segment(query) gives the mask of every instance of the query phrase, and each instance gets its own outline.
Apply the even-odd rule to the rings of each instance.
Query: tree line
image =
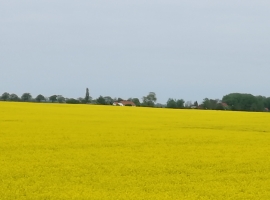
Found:
[[[88,87],[86,90],[85,97],[73,98],[66,98],[61,95],[52,95],[48,97],[43,96],[45,95],[40,94],[35,97],[32,96],[31,93],[23,93],[20,97],[17,95],[13,93],[11,94],[7,92],[5,92],[0,96],[0,100],[3,101],[25,102],[50,103],[58,103],[79,104],[89,104],[87,103],[102,105],[111,105],[115,102],[120,102],[125,100],[121,98],[113,98],[109,96],[99,96],[98,98],[94,99],[90,96]],[[150,93],[142,98],[142,103],[139,98],[131,98],[127,99],[127,101],[131,101],[137,106],[154,107],[158,105],[159,104],[155,104],[156,100],[157,100],[156,95],[154,92],[150,92]]]
[[[136,106],[149,107],[156,107],[178,109],[196,109],[219,110],[246,111],[270,111],[270,97],[260,96],[255,96],[251,94],[235,93],[231,93],[226,95],[221,99],[212,99],[206,98],[199,104],[196,100],[195,102],[189,101],[185,101],[182,99],[177,99],[169,98],[166,104],[162,104],[156,103],[157,99],[155,92],[150,92],[147,95],[142,97],[140,102],[140,98],[130,98],[125,101],[132,101]],[[46,97],[40,94],[34,97],[29,93],[23,93],[21,97],[13,93],[4,92],[0,97],[1,102],[2,101],[31,102],[56,103],[81,104],[90,104],[107,105],[111,105],[115,102],[120,102],[125,100],[121,98],[113,98],[109,96],[99,96],[98,98],[94,99],[90,96],[88,87],[86,88],[85,97],[76,98],[66,98],[61,95],[53,95]]]

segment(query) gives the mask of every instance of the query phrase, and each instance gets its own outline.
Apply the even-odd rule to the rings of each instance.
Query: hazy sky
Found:
[[[140,98],[151,92],[155,92],[159,102],[165,103],[169,97],[201,102],[204,97],[221,99],[223,95],[233,92],[250,93],[258,95],[270,96],[269,80],[270,70],[270,0],[226,0],[221,1],[213,0],[138,0],[134,1],[122,0],[37,0],[0,0],[0,95],[4,92],[15,93],[19,95],[25,92],[30,92],[34,97],[39,94],[47,95],[60,94],[66,97],[84,97],[87,86],[93,99],[100,95],[125,98],[134,97]]]

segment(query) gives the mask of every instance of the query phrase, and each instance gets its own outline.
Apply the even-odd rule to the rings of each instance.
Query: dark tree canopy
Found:
[[[64,103],[65,101],[65,99],[62,95],[58,95],[57,97],[57,101],[60,103]]]
[[[136,106],[141,106],[140,100],[137,98],[129,98],[128,101],[132,101]]]
[[[39,94],[39,96],[38,94],[36,98],[35,98],[37,102],[40,102],[45,100],[45,97],[43,95]]]
[[[71,99],[67,99],[66,102],[68,104],[79,104],[80,102],[80,101],[73,98],[69,98]]]
[[[154,107],[155,103],[157,99],[156,94],[153,92],[148,92],[150,93],[146,96],[145,96],[142,98],[143,102],[143,106],[150,107]]]
[[[10,94],[6,92],[2,94],[1,98],[4,102],[5,101],[9,100],[10,96]]]
[[[263,111],[265,107],[264,107],[266,103],[266,98],[259,96],[256,97],[250,94],[232,93],[231,94],[225,95],[222,100],[222,101],[226,103],[230,106],[232,110],[241,111]]]
[[[176,102],[176,107],[179,108],[184,108],[184,103],[186,102],[182,99],[178,99]]]
[[[15,94],[11,94],[9,98],[10,101],[20,101],[20,98]]]
[[[171,98],[169,98],[167,102],[167,108],[176,108],[176,100]]]
[[[52,102],[56,102],[57,100],[57,95],[53,95],[49,97],[49,100]]]
[[[185,103],[183,99],[178,99],[178,100],[170,98],[169,98],[167,102],[167,108],[184,108],[184,103]]]
[[[105,104],[108,105],[112,105],[114,101],[113,98],[110,97],[110,96],[107,96],[103,97],[105,101]]]
[[[106,102],[104,98],[105,97],[100,96],[100,97],[96,99],[97,104],[104,105],[106,104]]]
[[[118,102],[125,100],[119,97],[117,100],[117,102]]]
[[[86,103],[88,103],[90,100],[89,89],[87,87],[86,89],[85,102]]]
[[[211,99],[205,98],[202,103],[202,105],[201,103],[202,108],[206,109],[215,110],[217,108],[219,101],[218,99]]]
[[[33,96],[29,93],[25,93],[21,96],[21,100],[24,101],[31,101],[32,97]]]

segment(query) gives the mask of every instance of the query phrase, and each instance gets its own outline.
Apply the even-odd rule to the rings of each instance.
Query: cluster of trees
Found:
[[[155,92],[151,92],[147,95],[142,97],[142,101],[138,98],[130,98],[126,100],[131,101],[137,106],[150,107],[164,107],[178,109],[187,109],[191,108],[196,109],[222,110],[247,111],[270,111],[270,97],[258,96],[254,96],[250,94],[233,93],[223,96],[222,100],[216,99],[211,99],[205,98],[200,105],[196,100],[193,104],[190,100],[186,102],[182,99],[177,99],[169,98],[166,104],[160,104],[156,103],[157,99]],[[89,93],[89,89],[87,87],[84,99],[81,97],[76,99],[72,98],[66,98],[61,95],[54,95],[47,97],[40,94],[34,97],[29,93],[25,93],[20,97],[15,94],[10,94],[6,92],[0,96],[0,100],[5,101],[11,101],[34,102],[43,102],[79,104],[83,104],[87,103],[103,105],[111,105],[115,102],[119,102],[125,100],[121,98],[113,98],[109,96],[100,96],[96,99],[92,99]]]
[[[8,101],[27,102],[54,102],[63,103],[67,101],[67,99],[60,95],[53,95],[49,97],[45,97],[41,94],[37,95],[34,99],[30,93],[23,93],[23,94],[20,98],[18,95],[14,94],[10,94],[6,92],[2,94],[2,96],[0,96],[0,100],[4,101]]]
[[[233,93],[223,96],[222,100],[216,99],[211,99],[205,98],[202,103],[202,104],[197,107],[204,109],[219,110],[223,110],[244,111],[269,111],[270,109],[270,97],[259,96],[255,96],[251,94]]]
[[[152,107],[153,107],[157,106],[156,105],[157,98],[155,93],[153,92],[151,92],[147,95],[142,97],[142,102],[140,102],[139,98],[130,98],[126,100],[131,101],[137,106]],[[114,99],[109,96],[99,96],[97,99],[92,101],[92,103],[94,103],[102,105],[111,105],[115,102],[119,102],[125,100],[121,98],[114,98]]]
[[[228,105],[229,109],[237,111],[265,111],[270,110],[270,97],[258,96],[254,96],[250,94],[231,93],[231,94],[226,95],[222,98],[222,102],[224,102]]]
[[[10,94],[6,92],[4,93],[0,96],[0,100],[5,101],[27,102],[37,102],[58,103],[80,104],[82,104],[89,103],[103,105],[111,105],[115,102],[119,102],[125,100],[121,98],[113,98],[109,96],[100,96],[96,99],[92,99],[92,98],[89,93],[89,89],[87,87],[84,99],[81,97],[76,99],[72,98],[66,98],[61,95],[54,95],[47,97],[46,97],[41,94],[40,94],[35,97],[34,97],[29,93],[23,93],[21,97],[15,94]],[[140,102],[139,98],[130,98],[126,100],[131,101],[137,106],[155,107],[157,98],[155,93],[154,92],[150,92],[150,93],[142,98],[142,102]]]

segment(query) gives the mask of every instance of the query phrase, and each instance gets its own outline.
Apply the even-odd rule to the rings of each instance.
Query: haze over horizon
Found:
[[[0,1],[0,66],[1,74],[0,95],[5,92],[14,93],[20,95],[25,92],[29,92],[34,96],[41,94],[45,96],[56,94],[74,98],[84,97],[87,86],[93,99],[100,95],[125,98],[133,97],[141,98],[151,92],[155,92],[160,103],[165,103],[168,98],[174,98],[201,102],[205,97],[216,99],[233,92],[246,93],[257,95],[270,96],[269,84],[270,64],[269,52],[270,42],[270,2],[263,0],[253,1],[249,0],[245,1],[230,0],[224,1],[205,0],[201,1],[173,0],[123,1],[125,0],[105,1],[38,0],[40,1],[27,0],[21,1]]]

